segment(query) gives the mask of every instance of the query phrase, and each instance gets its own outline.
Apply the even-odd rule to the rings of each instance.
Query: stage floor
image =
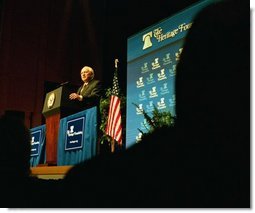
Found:
[[[72,166],[38,166],[36,167],[31,167],[31,172],[33,176],[37,176],[38,178],[47,179],[60,179],[64,178],[65,175]]]

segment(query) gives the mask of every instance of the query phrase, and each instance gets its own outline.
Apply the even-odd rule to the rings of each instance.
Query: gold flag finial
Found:
[[[118,66],[119,65],[117,65],[119,61],[118,59],[115,59],[115,67],[117,70]]]

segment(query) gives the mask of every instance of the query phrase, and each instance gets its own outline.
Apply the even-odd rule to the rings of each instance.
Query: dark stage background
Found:
[[[111,86],[114,68],[114,59],[119,58],[119,71],[120,87],[124,93],[126,89],[126,70],[127,38],[141,30],[157,22],[174,14],[198,1],[186,0],[161,0],[152,2],[147,0],[58,0],[0,0],[1,11],[0,22],[0,114],[7,113],[23,116],[28,127],[31,128],[42,124],[44,120],[41,112],[46,92],[52,89],[62,82],[68,81],[77,86],[81,85],[80,70],[84,65],[91,65],[95,70],[97,78],[103,80],[106,87]]]

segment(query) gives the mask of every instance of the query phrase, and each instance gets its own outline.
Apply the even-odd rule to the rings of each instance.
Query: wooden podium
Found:
[[[73,101],[69,100],[69,94],[75,91],[76,90],[73,90],[71,86],[67,85],[63,85],[52,91],[47,93],[45,99],[42,113],[44,116],[46,120],[46,164],[49,165],[53,165],[51,166],[57,165],[57,148],[59,128],[60,119],[69,115],[77,112],[81,110],[81,107],[78,101]]]

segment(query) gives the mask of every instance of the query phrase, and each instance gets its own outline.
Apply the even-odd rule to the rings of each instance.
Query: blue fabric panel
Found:
[[[32,156],[31,155],[30,162],[30,166],[32,167],[36,167],[37,165],[42,163],[42,164],[46,162],[45,144],[46,130],[46,125],[42,125],[34,128],[32,128],[30,130],[31,135],[32,133],[40,131],[41,133],[41,137],[39,142],[39,146],[38,155]]]
[[[88,109],[87,109],[78,113],[65,117],[60,120],[60,124],[58,140],[57,160],[57,164],[58,166],[69,165],[74,165],[83,161],[91,158],[96,155],[97,135],[97,107],[93,107]],[[83,115],[85,118],[85,122],[83,134],[83,139],[82,144],[83,144],[82,148],[73,150],[65,150],[66,137],[67,131],[67,123],[68,121],[82,117]]]

